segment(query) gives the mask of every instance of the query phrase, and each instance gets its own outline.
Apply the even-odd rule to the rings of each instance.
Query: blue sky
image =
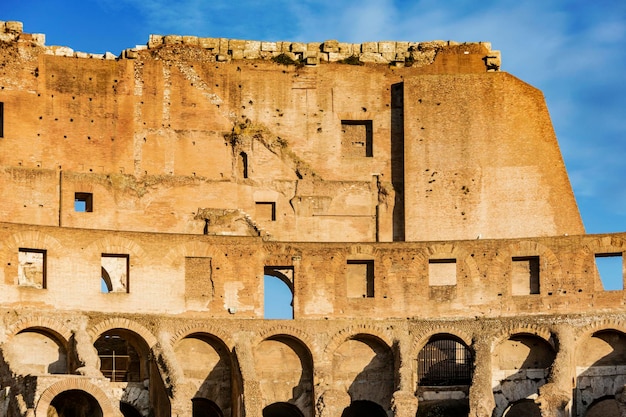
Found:
[[[469,0],[347,0],[256,1],[252,0],[87,0],[49,1],[3,0],[0,4],[0,20],[22,20],[26,33],[46,33],[46,44],[68,46],[78,51],[97,53],[108,51],[117,54],[126,48],[146,43],[150,34],[174,34],[261,40],[284,40],[310,42],[331,39],[355,43],[384,40],[426,41],[430,40],[489,41],[503,56],[502,69],[541,89],[544,93],[587,232],[592,233],[626,231],[626,122],[626,0],[481,1]]]

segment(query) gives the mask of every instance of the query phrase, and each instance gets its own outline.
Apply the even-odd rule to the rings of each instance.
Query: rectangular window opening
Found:
[[[276,209],[275,202],[256,202],[256,220],[272,221],[276,221]]]
[[[512,257],[512,295],[519,295],[540,294],[540,260],[538,256],[532,256],[528,257]]]
[[[109,254],[103,253],[101,256],[101,293],[129,293],[129,254]]]
[[[456,285],[457,279],[456,259],[429,259],[429,286],[452,286]]]
[[[595,254],[595,261],[596,269],[605,291],[620,290],[624,290],[623,269],[623,258],[622,253],[604,253],[600,254]]]
[[[2,102],[0,102],[0,138],[4,137],[4,103]]]
[[[22,248],[19,248],[18,259],[18,285],[28,287],[42,289],[46,289],[46,250]]]
[[[76,191],[75,196],[74,206],[75,212],[93,212],[93,193],[77,192]]]
[[[344,156],[355,157],[373,157],[373,129],[372,120],[341,120],[341,131],[342,135],[341,139],[342,149],[342,153]]]
[[[347,260],[347,296],[350,298],[373,298],[375,289],[374,280],[374,260]]]

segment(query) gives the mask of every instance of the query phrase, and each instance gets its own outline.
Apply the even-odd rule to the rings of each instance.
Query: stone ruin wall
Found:
[[[585,235],[541,93],[500,69],[499,53],[486,44],[381,42],[356,45],[332,41],[306,44],[152,35],[146,47],[127,48],[120,56],[88,54],[44,45],[44,36],[23,33],[20,22],[4,22],[1,26],[0,102],[3,109],[0,204],[0,416],[41,416],[78,410],[92,416],[156,416],[348,417],[362,414],[405,417],[450,415],[495,416],[614,416],[626,405],[626,321],[623,291],[605,291],[595,265],[596,256],[624,257],[626,234]],[[430,384],[420,372],[425,352],[436,352],[451,342],[455,347],[454,363],[468,373],[465,379]],[[274,274],[292,287],[293,320],[264,320],[264,274]],[[118,382],[107,363],[111,347],[125,349],[129,363]],[[346,145],[370,129],[373,135],[374,154]],[[77,198],[91,209],[79,212],[73,207]],[[250,157],[245,176],[239,151]]]

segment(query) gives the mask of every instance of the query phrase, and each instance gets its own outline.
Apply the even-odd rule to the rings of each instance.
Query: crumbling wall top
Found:
[[[217,62],[227,62],[235,60],[274,60],[280,63],[300,65],[316,65],[323,62],[337,62],[360,65],[367,63],[400,66],[422,66],[432,64],[437,54],[441,53],[456,54],[483,54],[488,71],[499,70],[501,63],[500,51],[493,51],[489,42],[475,42],[463,43],[439,40],[426,42],[388,41],[353,43],[340,42],[336,40],[328,40],[321,42],[276,42],[174,35],[150,35],[147,45],[139,45],[126,49],[118,56],[108,52],[96,54],[75,51],[68,46],[45,46],[45,34],[23,34],[23,23],[15,21],[0,21],[0,42],[30,42],[45,48],[45,53],[52,55],[99,59],[133,59],[138,58],[140,51],[168,47],[192,47],[209,50]]]

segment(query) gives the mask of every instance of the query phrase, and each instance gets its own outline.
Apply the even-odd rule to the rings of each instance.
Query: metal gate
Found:
[[[423,386],[436,386],[467,385],[471,384],[473,361],[472,352],[461,343],[451,339],[440,339],[429,342],[420,352],[418,358],[418,385]]]

